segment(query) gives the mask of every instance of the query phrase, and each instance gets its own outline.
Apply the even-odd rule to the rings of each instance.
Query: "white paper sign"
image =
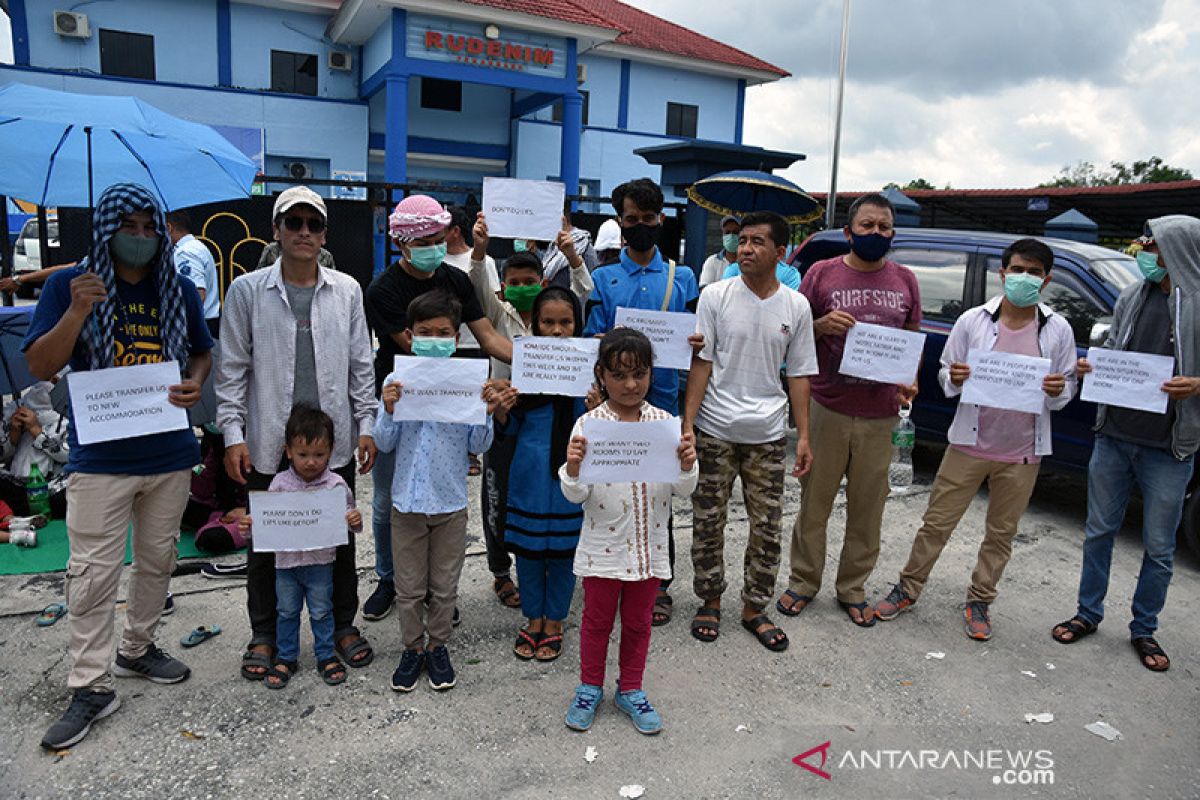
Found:
[[[594,381],[594,367],[597,358],[599,338],[566,338],[522,336],[513,340],[512,383],[520,392],[531,394],[552,394],[576,397],[585,397]]]
[[[562,229],[565,197],[565,185],[557,182],[490,177],[484,177],[483,182],[483,211],[486,216],[489,236],[496,238],[513,238],[543,240],[554,240],[558,232]]]
[[[348,543],[347,498],[345,488],[338,486],[326,489],[288,492],[249,492],[253,548],[257,552],[292,552],[307,551],[343,545]]]
[[[1175,365],[1173,357],[1097,348],[1089,348],[1087,358],[1092,367],[1092,372],[1084,378],[1080,396],[1082,400],[1162,414],[1167,410],[1168,396],[1160,387],[1174,375]]]
[[[915,383],[926,336],[922,333],[868,323],[857,322],[847,332],[839,373],[881,383],[910,385]]]
[[[614,324],[618,327],[628,327],[642,332],[650,339],[653,346],[653,366],[661,368],[690,370],[693,348],[686,338],[696,332],[696,315],[688,313],[617,307]]]
[[[678,481],[681,473],[677,450],[681,437],[681,423],[677,417],[667,419],[638,422],[625,422],[591,419],[585,419],[581,432],[587,441],[586,453],[580,468],[580,481],[587,484],[635,482],[660,483],[673,483]]]
[[[418,357],[413,356],[395,356],[393,378],[402,384],[401,398],[395,403],[393,417],[396,421],[432,421],[483,425],[487,420],[486,404],[482,398],[482,388],[488,377],[489,362],[485,359]]]
[[[964,384],[961,401],[978,405],[1037,414],[1043,412],[1046,396],[1042,389],[1042,381],[1051,371],[1051,361],[1046,358],[1036,357],[977,349],[971,349],[968,354],[969,377]]]
[[[190,428],[186,410],[168,403],[168,387],[180,384],[181,376],[178,362],[170,361],[91,371],[71,372],[68,376],[68,385],[78,441],[84,445]]]

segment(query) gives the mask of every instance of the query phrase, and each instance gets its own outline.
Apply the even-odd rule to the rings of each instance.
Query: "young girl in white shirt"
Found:
[[[696,486],[698,472],[692,434],[682,435],[677,451],[682,473],[677,483],[642,483],[581,484],[579,471],[588,445],[582,434],[587,419],[632,422],[669,419],[672,415],[644,401],[649,388],[653,358],[652,345],[645,335],[628,327],[610,330],[601,341],[595,373],[604,403],[577,420],[559,476],[564,498],[583,505],[584,521],[574,560],[574,573],[583,580],[584,605],[580,630],[581,683],[566,716],[567,727],[584,732],[590,728],[603,693],[608,642],[619,607],[621,619],[620,672],[615,705],[629,716],[640,733],[657,734],[663,723],[641,688],[651,632],[652,611],[660,580],[669,578],[668,527],[672,495],[689,496]]]

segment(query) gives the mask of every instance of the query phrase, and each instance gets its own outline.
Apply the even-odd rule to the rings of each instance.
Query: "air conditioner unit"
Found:
[[[333,50],[328,52],[328,67],[330,70],[345,71],[351,71],[353,66],[353,59],[352,54],[340,51]]]
[[[283,168],[286,175],[295,179],[305,179],[312,178],[314,174],[311,164],[299,161],[283,163]]]
[[[587,80],[587,64],[576,64],[576,74],[577,84],[584,84]]]
[[[54,32],[61,36],[71,38],[90,38],[90,31],[88,18],[86,14],[55,10],[53,16]]]

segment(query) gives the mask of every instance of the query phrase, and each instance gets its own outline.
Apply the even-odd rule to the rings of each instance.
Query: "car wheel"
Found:
[[[1178,531],[1177,538],[1178,542],[1185,545],[1195,559],[1200,560],[1200,486],[1193,488],[1185,499],[1182,518]]]

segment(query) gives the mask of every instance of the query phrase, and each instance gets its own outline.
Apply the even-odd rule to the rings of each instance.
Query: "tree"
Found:
[[[1064,166],[1056,177],[1049,182],[1039,185],[1043,187],[1080,187],[1162,182],[1190,180],[1194,177],[1189,170],[1168,165],[1157,155],[1146,160],[1133,162],[1129,165],[1119,162],[1110,162],[1110,170],[1100,170],[1093,162],[1081,161],[1073,166]]]
[[[901,191],[918,190],[933,190],[938,188],[924,178],[915,178],[902,185],[894,181],[886,184],[883,189],[895,188]],[[946,189],[952,188],[947,183]]]

